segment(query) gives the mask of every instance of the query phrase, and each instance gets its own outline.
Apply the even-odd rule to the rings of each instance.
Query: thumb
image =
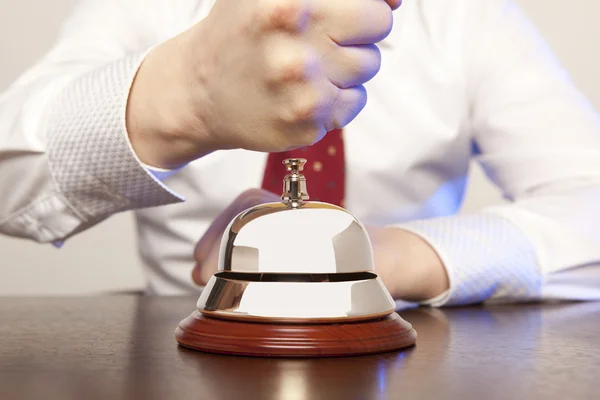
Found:
[[[192,271],[192,278],[195,283],[199,285],[206,285],[212,276],[217,272],[218,266],[218,258],[219,254],[220,246],[214,246],[209,252],[207,256],[203,259],[201,264],[197,261]]]

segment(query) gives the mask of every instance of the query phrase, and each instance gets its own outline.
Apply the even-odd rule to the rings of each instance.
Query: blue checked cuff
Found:
[[[434,299],[423,303],[435,307],[481,303],[487,300],[524,301],[540,298],[543,278],[538,266],[534,247],[521,229],[505,218],[488,212],[475,214],[451,216],[415,221],[393,226],[415,233],[425,240],[435,249],[447,270],[451,290]]]

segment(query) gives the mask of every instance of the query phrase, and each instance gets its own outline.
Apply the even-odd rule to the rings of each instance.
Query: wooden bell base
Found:
[[[232,321],[204,316],[200,312],[196,311],[180,323],[175,333],[176,339],[180,345],[191,349],[214,353],[250,356],[277,357],[322,357],[360,355],[393,351],[415,345],[417,335],[411,324],[402,319],[396,312],[383,318],[358,322],[317,324],[292,324]]]

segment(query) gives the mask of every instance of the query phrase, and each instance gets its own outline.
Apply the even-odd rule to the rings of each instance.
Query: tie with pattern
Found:
[[[342,130],[334,130],[327,133],[322,140],[311,146],[284,152],[269,154],[263,179],[262,188],[278,195],[282,193],[282,181],[286,172],[282,163],[286,158],[306,158],[307,162],[303,172],[307,180],[307,188],[311,200],[330,203],[343,207],[345,190],[345,163]]]

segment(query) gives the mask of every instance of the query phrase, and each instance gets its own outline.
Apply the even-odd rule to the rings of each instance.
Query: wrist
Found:
[[[185,57],[181,56],[184,38],[176,37],[154,48],[146,55],[137,72],[130,89],[126,113],[126,128],[132,146],[140,161],[147,165],[159,168],[174,169],[224,147],[214,138],[207,126],[202,112],[205,108],[198,98],[191,99],[190,94],[196,89],[190,89],[187,76]]]
[[[385,228],[368,228],[369,233],[372,238],[376,273],[381,277],[393,298],[413,302],[422,302],[437,297],[449,289],[449,280],[444,266],[436,251],[425,241],[420,237],[410,232],[398,228],[389,227]]]

